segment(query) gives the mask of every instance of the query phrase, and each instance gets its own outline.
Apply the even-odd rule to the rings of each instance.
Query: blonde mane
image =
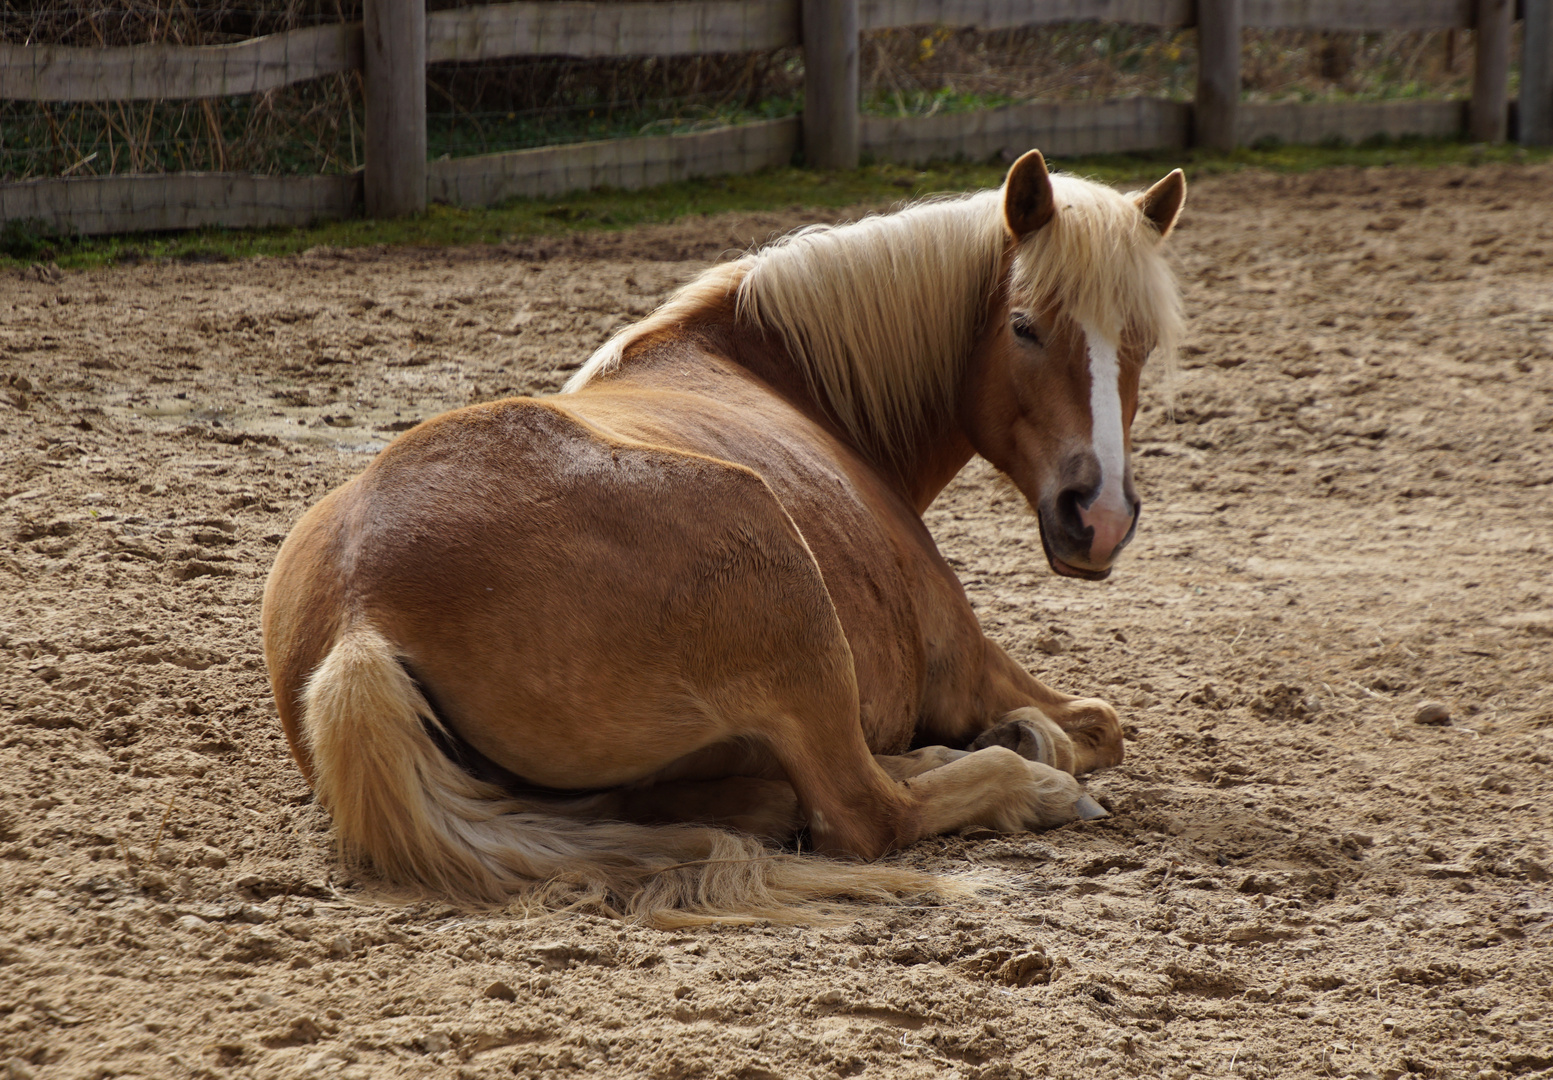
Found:
[[[859,447],[890,453],[906,448],[930,419],[954,407],[956,391],[1008,244],[1000,189],[921,202],[894,214],[871,216],[845,226],[807,226],[737,261],[705,271],[639,324],[627,327],[599,348],[563,388],[571,393],[618,368],[628,347],[650,334],[690,323],[733,298],[739,321],[779,336],[810,386]],[[1010,282],[1016,306],[1060,305],[1067,317],[1096,326],[1119,341],[1128,332],[1140,334],[1168,356],[1183,330],[1179,295],[1156,233],[1130,197],[1077,177],[1052,176],[1057,214],[1016,251]]]

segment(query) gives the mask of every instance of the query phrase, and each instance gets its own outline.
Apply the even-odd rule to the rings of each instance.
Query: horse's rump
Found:
[[[481,754],[531,783],[553,788],[599,788],[640,780],[685,754],[743,734],[748,701],[780,698],[797,675],[771,659],[787,640],[812,643],[805,674],[811,679],[829,641],[833,668],[850,660],[822,578],[796,528],[759,476],[747,469],[708,457],[613,439],[548,405],[518,399],[462,410],[407,435],[352,484],[340,505],[339,555],[318,572],[339,575],[345,606],[359,609],[394,646],[447,723]]]

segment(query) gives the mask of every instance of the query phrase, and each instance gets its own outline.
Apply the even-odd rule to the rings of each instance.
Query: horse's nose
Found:
[[[1130,541],[1135,531],[1141,504],[1135,498],[1121,497],[1109,498],[1095,487],[1076,485],[1062,491],[1056,499],[1056,517],[1061,536],[1061,546],[1075,555],[1088,567],[1098,569],[1108,567],[1122,548]]]

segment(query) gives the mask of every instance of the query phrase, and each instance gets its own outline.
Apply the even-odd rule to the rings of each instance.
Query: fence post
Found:
[[[802,34],[805,65],[803,127],[804,156],[808,166],[824,169],[853,169],[859,165],[860,139],[859,94],[859,35],[858,0],[802,0]]]
[[[1472,94],[1469,111],[1469,138],[1478,142],[1503,142],[1507,136],[1508,114],[1508,86],[1511,28],[1514,12],[1514,0],[1475,0],[1475,50]]]
[[[1553,0],[1524,0],[1522,77],[1519,104],[1519,140],[1522,144],[1541,146],[1553,145]]]
[[[1195,145],[1219,151],[1233,150],[1238,143],[1238,123],[1241,82],[1241,0],[1198,0],[1196,7],[1199,54],[1198,77],[1193,119]]]
[[[364,195],[366,215],[373,218],[389,218],[424,212],[427,200],[425,71],[426,67],[425,0],[366,0],[364,14]]]

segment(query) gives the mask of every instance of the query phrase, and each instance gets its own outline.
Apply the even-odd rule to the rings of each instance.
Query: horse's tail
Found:
[[[393,644],[368,624],[358,623],[347,630],[309,680],[304,692],[302,725],[311,755],[315,791],[332,816],[341,845],[348,853],[364,856],[387,878],[465,900],[499,903],[522,893],[542,903],[583,898],[620,914],[643,915],[665,925],[735,917],[801,921],[815,917],[814,902],[828,897],[876,900],[960,891],[948,883],[916,872],[768,852],[757,840],[717,828],[697,826],[651,826],[571,819],[544,813],[542,803],[517,800],[494,785],[475,779],[448,759],[430,734],[442,724],[397,656]]]

